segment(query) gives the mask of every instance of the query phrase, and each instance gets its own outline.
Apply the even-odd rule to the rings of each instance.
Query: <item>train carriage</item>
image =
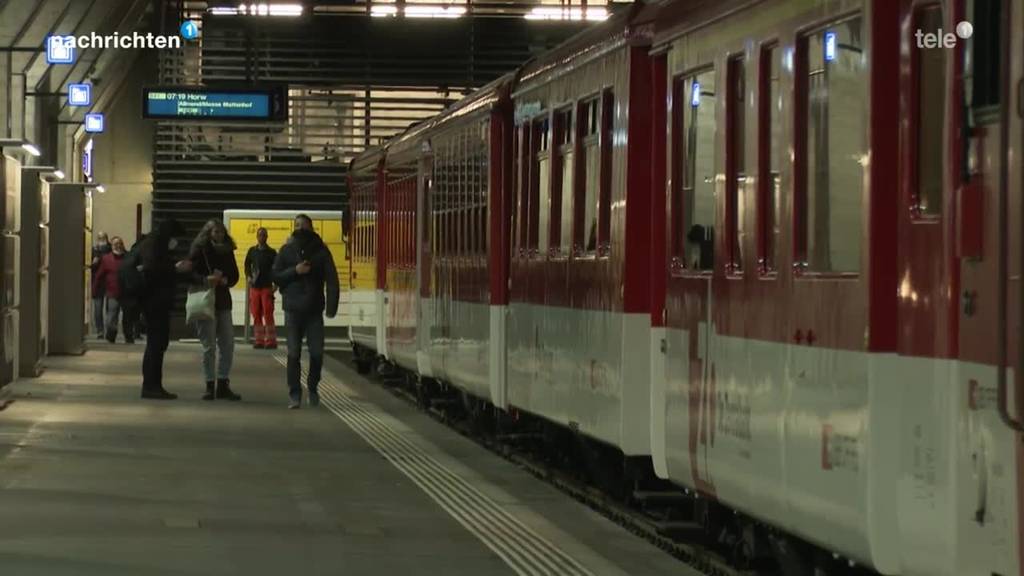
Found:
[[[378,217],[378,191],[381,186],[382,167],[384,152],[382,148],[374,148],[353,159],[349,168],[350,209],[347,213],[351,295],[351,313],[350,339],[355,348],[383,354],[383,347],[377,336],[383,336],[381,310],[383,302],[383,274],[379,273],[385,260],[378,257],[379,234]],[[363,357],[367,354],[360,354],[356,357]]]
[[[656,243],[665,251],[653,266],[652,322],[664,340],[653,366],[655,468],[670,479],[886,574],[1020,574],[1018,440],[998,415],[1000,368],[1015,354],[1005,327],[1017,298],[999,300],[1000,287],[1011,295],[1020,285],[998,262],[1006,257],[1019,272],[1019,236],[1008,252],[1007,230],[1020,229],[1019,205],[1009,221],[1000,163],[1020,145],[1019,117],[1014,136],[1000,143],[998,101],[988,63],[997,60],[1000,31],[997,3],[854,1],[824,2],[728,2],[660,9],[652,65],[656,79],[655,190]],[[948,50],[922,49],[916,35],[951,30],[965,17],[975,24],[975,36]],[[1010,12],[1020,35],[1021,2],[1012,2]]]
[[[508,403],[621,449],[626,455],[649,455],[649,312],[646,288],[648,269],[649,168],[647,164],[649,91],[648,40],[630,27],[632,11],[618,16],[525,66],[513,95],[516,122],[512,146],[514,173],[508,332]]]

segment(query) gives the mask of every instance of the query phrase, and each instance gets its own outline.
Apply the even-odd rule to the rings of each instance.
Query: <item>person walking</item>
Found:
[[[116,236],[111,239],[112,252],[105,254],[102,258],[93,280],[93,293],[103,292],[106,296],[105,325],[105,337],[110,343],[114,343],[117,337],[119,316],[122,316],[122,325],[125,342],[130,344],[134,342],[134,327],[127,307],[122,305],[118,280],[118,270],[125,256],[125,248],[123,240]]]
[[[141,309],[145,315],[147,323],[147,337],[142,369],[143,374],[142,399],[174,400],[178,396],[165,390],[162,383],[164,355],[169,344],[170,326],[170,312],[174,302],[177,275],[191,272],[191,263],[186,260],[175,263],[172,255],[177,246],[177,236],[184,235],[184,229],[175,219],[160,221],[155,232],[151,233],[141,242],[138,253],[144,285],[138,296]]]
[[[92,308],[93,328],[96,335],[97,339],[103,338],[105,326],[104,317],[105,306],[104,301],[106,295],[104,291],[105,287],[103,284],[96,285],[95,278],[103,257],[111,252],[111,245],[109,241],[108,236],[105,232],[100,231],[97,235],[97,241],[92,248],[91,273],[93,282],[92,285]]]
[[[273,265],[278,252],[267,244],[268,233],[266,229],[261,227],[256,232],[257,244],[249,249],[245,259],[244,266],[249,292],[250,312],[253,318],[255,340],[254,349],[277,349],[277,341],[274,314],[274,298]]]
[[[196,321],[196,327],[202,350],[202,366],[206,383],[206,391],[202,398],[209,401],[218,398],[236,401],[242,398],[230,389],[230,372],[233,360],[234,344],[234,331],[232,317],[232,300],[229,289],[239,282],[239,272],[234,254],[236,245],[220,220],[210,220],[203,227],[193,242],[189,254],[189,260],[192,264],[192,285],[214,288],[215,297],[215,318]],[[214,357],[216,351],[216,367]]]
[[[329,319],[337,314],[339,298],[339,281],[331,253],[320,237],[313,231],[313,223],[309,215],[301,214],[295,218],[294,231],[274,262],[274,281],[281,290],[285,315],[287,346],[287,380],[290,401],[288,409],[298,409],[301,405],[302,396],[301,381],[301,354],[303,338],[307,341],[310,363],[307,384],[309,392],[309,404],[316,407],[319,403],[318,388],[320,381],[323,362],[324,342],[324,311]]]

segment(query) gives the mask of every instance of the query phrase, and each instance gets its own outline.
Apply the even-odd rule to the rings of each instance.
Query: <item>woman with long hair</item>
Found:
[[[205,401],[217,398],[240,401],[241,397],[230,389],[230,371],[232,366],[234,346],[234,333],[231,310],[232,301],[229,289],[239,282],[239,272],[234,254],[236,245],[220,220],[210,220],[203,227],[192,243],[189,256],[192,266],[192,285],[196,287],[208,287],[215,290],[215,318],[195,322],[202,349],[202,363],[206,384]],[[214,367],[214,352],[216,348],[217,361]]]

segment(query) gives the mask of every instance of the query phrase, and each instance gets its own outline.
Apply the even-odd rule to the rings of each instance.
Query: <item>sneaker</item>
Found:
[[[161,388],[155,390],[143,389],[141,393],[141,398],[145,399],[168,400],[172,400],[177,398],[177,395],[169,392]]]
[[[318,392],[312,391],[309,394],[308,400],[309,406],[314,407],[319,406],[320,402],[320,398]]]
[[[288,405],[288,409],[293,410],[299,409],[301,406],[301,401],[299,400],[291,399]]]

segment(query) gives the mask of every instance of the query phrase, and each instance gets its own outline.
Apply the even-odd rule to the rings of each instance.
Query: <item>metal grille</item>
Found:
[[[370,5],[363,3],[306,3],[310,17],[295,19],[212,15],[206,2],[173,2],[173,17],[165,19],[167,29],[190,17],[201,23],[201,39],[181,49],[160,52],[160,82],[169,85],[225,85],[286,84],[289,91],[289,120],[277,124],[234,122],[161,122],[157,125],[154,164],[154,220],[175,216],[193,233],[208,218],[220,218],[224,209],[256,209],[343,210],[347,209],[345,174],[349,160],[367,148],[381,143],[416,122],[432,116],[465,94],[557,44],[586,24],[579,22],[529,22],[521,16],[534,3],[510,3],[520,7],[513,18],[495,18],[502,12],[483,8],[472,16],[449,20],[368,17]],[[328,17],[323,14],[343,7],[347,12],[354,5],[364,6],[358,16]]]

